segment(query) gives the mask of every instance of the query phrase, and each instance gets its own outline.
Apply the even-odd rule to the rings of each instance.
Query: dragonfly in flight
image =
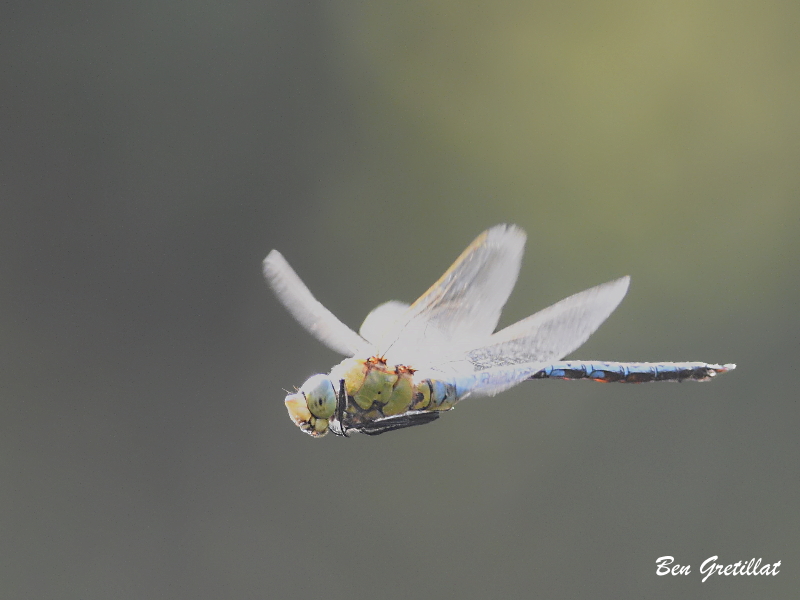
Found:
[[[501,312],[518,278],[526,234],[514,225],[497,225],[479,235],[430,289],[411,305],[394,300],[380,305],[368,315],[357,334],[317,301],[278,250],[272,250],[263,262],[263,273],[280,302],[307,331],[331,349],[347,357],[328,373],[313,375],[296,392],[287,394],[285,403],[292,421],[312,437],[321,437],[329,431],[344,437],[353,431],[372,435],[431,422],[469,396],[493,396],[528,379],[586,379],[603,382],[705,381],[735,368],[734,364],[710,364],[698,362],[627,363],[592,361],[562,361],[563,357],[580,347],[616,308],[628,291],[629,277],[620,278],[580,292],[495,333]]]

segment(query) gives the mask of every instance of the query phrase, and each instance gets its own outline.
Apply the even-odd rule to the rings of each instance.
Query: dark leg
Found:
[[[334,413],[334,420],[340,427],[331,427],[330,431],[339,436],[349,437],[343,422],[347,403],[347,398],[345,388],[345,383],[344,379],[341,379],[339,389],[337,396],[337,404]]]
[[[367,424],[359,428],[359,431],[367,435],[378,435],[387,432],[400,429],[429,423],[439,418],[440,412],[423,412],[421,413],[413,413],[383,418]]]

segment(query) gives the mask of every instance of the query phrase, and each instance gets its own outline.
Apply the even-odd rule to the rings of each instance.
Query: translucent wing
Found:
[[[465,394],[493,395],[511,387],[526,379],[549,363],[559,360],[582,345],[616,308],[628,290],[629,280],[627,276],[573,295],[492,335],[484,346],[470,350],[460,359],[437,366],[436,370],[451,373],[450,377],[458,382],[459,392]],[[471,366],[473,373],[467,372]]]
[[[383,338],[387,331],[395,327],[397,322],[401,319],[408,309],[409,304],[398,301],[388,301],[372,310],[368,315],[360,328],[359,333],[364,339],[374,344]]]
[[[318,301],[314,297],[285,259],[277,250],[272,250],[263,262],[263,272],[267,281],[282,304],[302,326],[321,342],[333,350],[343,355],[352,356],[358,353],[368,353],[370,345],[360,336],[343,323]]]
[[[401,315],[395,321],[376,342],[379,350],[392,363],[424,366],[444,354],[462,353],[465,349],[486,341],[497,326],[501,311],[513,288],[519,272],[526,236],[522,230],[512,225],[497,225],[478,236],[436,283]]]

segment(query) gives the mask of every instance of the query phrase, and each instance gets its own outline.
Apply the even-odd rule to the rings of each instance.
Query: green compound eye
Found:
[[[332,384],[326,376],[321,374],[313,376],[306,381],[300,389],[300,391],[305,397],[308,409],[313,415],[319,418],[327,419],[333,416],[336,406],[336,395]]]

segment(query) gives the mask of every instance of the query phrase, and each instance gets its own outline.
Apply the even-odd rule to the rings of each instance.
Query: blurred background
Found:
[[[4,598],[479,598],[584,597],[791,598],[800,585],[798,441],[800,186],[800,3],[780,1],[610,2],[266,2],[86,2],[6,2],[0,21],[0,279],[0,594]],[[434,424],[376,437],[310,439],[289,422],[283,392],[341,360],[295,324],[261,279],[261,259],[278,247],[323,303],[354,329],[375,305],[389,299],[412,301],[432,283],[479,232],[499,222],[515,222],[530,234],[522,272],[500,325],[510,323],[568,295],[624,274],[632,275],[631,292],[575,359],[736,362],[739,369],[708,384],[609,385],[550,381],[526,383],[493,399],[466,401]],[[783,563],[777,577],[716,577],[701,584],[700,563],[715,554],[724,565],[754,558]],[[657,577],[654,562],[664,554],[693,569],[689,577]]]

